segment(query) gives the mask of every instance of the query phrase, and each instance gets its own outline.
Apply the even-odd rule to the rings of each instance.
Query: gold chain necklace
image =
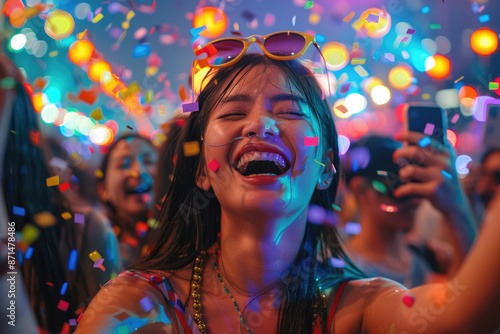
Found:
[[[193,308],[195,312],[194,316],[194,320],[198,328],[200,334],[207,334],[207,329],[203,319],[201,299],[201,292],[200,288],[202,276],[203,260],[206,253],[205,251],[201,251],[199,256],[195,260],[192,279],[192,288]],[[322,319],[325,315],[326,307],[325,296],[317,286],[317,295],[314,301],[313,308],[313,325],[314,333],[323,333],[322,323]],[[218,277],[226,293],[232,300],[241,321],[245,326],[248,332],[253,334],[249,327],[247,326],[239,309],[233,297],[225,285],[219,272],[215,261],[214,266],[218,273]]]

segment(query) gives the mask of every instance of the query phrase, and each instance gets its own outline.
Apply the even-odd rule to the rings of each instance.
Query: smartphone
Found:
[[[408,103],[406,110],[406,129],[409,131],[423,133],[445,145],[447,138],[446,134],[447,130],[447,119],[446,112],[441,108],[435,105],[416,103]]]
[[[483,144],[488,148],[500,148],[500,105],[489,104],[487,107],[486,123],[485,124],[483,136]]]

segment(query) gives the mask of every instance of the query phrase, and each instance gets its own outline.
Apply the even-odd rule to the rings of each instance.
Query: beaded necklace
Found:
[[[200,285],[202,277],[203,260],[206,253],[205,251],[201,251],[199,256],[195,260],[195,264],[193,269],[192,286],[193,292],[192,292],[194,315],[194,320],[199,330],[200,334],[207,334],[206,326],[203,320]],[[322,319],[325,315],[326,307],[325,296],[317,286],[317,294],[313,305],[314,319],[312,325],[314,330],[314,334],[321,333],[323,332],[322,323]],[[234,298],[229,290],[226,286],[223,280],[216,262],[214,262],[214,268],[217,272],[217,276],[227,295],[230,297],[237,312],[240,320],[250,334],[254,334],[254,332],[248,327],[238,306]]]

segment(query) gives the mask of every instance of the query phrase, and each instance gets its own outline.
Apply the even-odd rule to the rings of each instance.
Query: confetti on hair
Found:
[[[62,286],[60,291],[60,295],[64,295],[65,294],[67,290],[68,284],[67,282],[64,282]]]
[[[213,172],[217,172],[216,171],[220,166],[218,162],[214,159],[207,165]]]
[[[76,249],[72,249],[69,255],[67,267],[69,271],[72,271],[76,269],[77,262],[78,258],[78,252]]]
[[[344,268],[345,266],[345,262],[344,260],[333,257],[330,258],[330,263],[331,263],[333,267],[338,268]]]
[[[134,128],[129,125],[126,126],[126,127],[131,130],[134,130],[132,129]]]
[[[337,205],[335,203],[330,206],[336,211],[339,212],[341,211],[341,208]]]
[[[104,262],[104,258],[100,258],[96,260],[95,261],[93,265],[93,268],[100,268],[100,267],[103,263]]]
[[[199,142],[197,141],[190,141],[192,142],[187,142],[183,143],[183,147],[184,155],[188,157],[191,156],[195,156],[199,154],[200,153],[200,149]]]
[[[71,213],[67,212],[65,212],[61,214],[61,216],[64,220],[68,220],[72,218],[72,217]]]
[[[94,176],[99,179],[102,179],[104,176],[103,172],[99,169],[96,169],[94,172]]]
[[[380,207],[381,210],[387,212],[391,213],[395,213],[398,212],[398,208],[396,206],[384,204],[381,204]]]
[[[9,89],[15,87],[16,82],[15,78],[11,77],[6,77],[0,80],[0,87],[3,89]]]
[[[33,247],[28,247],[24,255],[24,259],[28,260],[31,259],[32,256],[34,251]]]
[[[379,181],[376,180],[372,181],[372,186],[374,189],[382,194],[386,194],[387,192],[387,187],[382,183]]]
[[[387,171],[377,170],[377,175],[382,176],[388,176],[388,175]]]
[[[199,110],[199,106],[198,102],[195,102],[191,103],[186,103],[182,104],[183,113],[195,112]]]
[[[84,224],[84,215],[82,214],[75,213],[74,218],[74,222],[80,224]]]
[[[314,160],[315,162],[324,167],[326,167],[326,165],[320,162],[315,159]]]
[[[67,311],[68,307],[69,307],[69,303],[68,302],[61,299],[58,304],[58,309],[62,310],[63,311]]]
[[[60,191],[63,192],[70,188],[70,186],[68,182],[65,182],[59,185],[59,187]]]
[[[309,137],[305,136],[304,139],[304,146],[317,146],[319,143],[319,137]]]
[[[145,236],[149,227],[145,222],[140,221],[136,223],[135,227],[136,235],[143,237]]]
[[[50,177],[46,179],[46,181],[47,187],[50,187],[59,185],[60,182],[59,177],[57,174],[56,176]]]
[[[20,216],[24,217],[26,214],[26,209],[21,207],[15,206],[13,206],[13,215]]]
[[[97,250],[94,251],[89,254],[89,256],[93,262],[94,262],[101,258],[102,257],[97,251]]]
[[[412,307],[415,301],[415,296],[411,293],[408,291],[407,291],[403,293],[402,298],[404,304],[408,307]]]
[[[357,235],[361,233],[361,226],[359,223],[355,222],[347,222],[344,228],[346,233],[350,235]]]

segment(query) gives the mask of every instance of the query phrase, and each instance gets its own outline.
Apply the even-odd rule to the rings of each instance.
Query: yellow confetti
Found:
[[[326,165],[320,162],[315,159],[314,160],[315,162],[324,167],[326,166]]]
[[[122,22],[122,26],[121,24],[122,29],[126,30],[129,29],[130,25],[128,21],[126,21]]]
[[[34,215],[33,219],[36,224],[41,227],[46,227],[54,225],[57,221],[56,217],[49,212],[48,211],[44,211]]]
[[[158,67],[154,66],[150,66],[146,68],[145,73],[147,77],[150,77],[158,73]]]
[[[358,50],[359,46],[359,44],[360,43],[356,42],[354,43],[353,44],[353,52]]]
[[[423,93],[421,96],[423,100],[429,100],[431,97],[432,96],[428,93]]]
[[[98,108],[92,111],[90,115],[94,120],[98,121],[103,119],[103,116],[102,111],[100,107],[98,107]]]
[[[463,79],[464,79],[464,76],[459,77],[461,78],[456,79],[454,83],[456,84],[457,83]]]
[[[61,217],[66,220],[68,220],[72,218],[72,217],[71,213],[67,212],[65,212],[61,214]]]
[[[149,104],[150,103],[151,103],[154,97],[154,92],[151,88],[150,90],[147,90],[145,96],[145,102]]]
[[[239,23],[238,22],[234,22],[233,25],[233,30],[238,31],[239,31]]]
[[[55,51],[51,51],[49,54],[49,57],[54,57],[58,55],[58,51],[56,49]]]
[[[96,23],[100,21],[105,16],[101,13],[100,13],[96,15],[92,21],[94,23]]]
[[[93,252],[89,254],[89,256],[92,260],[94,262],[99,259],[103,257],[96,251],[93,251]]]
[[[22,229],[21,233],[23,238],[23,242],[27,245],[29,245],[33,242],[38,238],[40,233],[38,229],[34,225],[30,224],[28,224]]]
[[[135,16],[135,12],[133,11],[129,11],[126,16],[126,20],[129,21]]]
[[[186,156],[194,156],[199,154],[200,152],[199,142],[197,141],[190,141],[192,142],[187,142],[183,143],[183,148],[185,157]]]
[[[351,61],[351,65],[356,65],[365,64],[366,60],[365,58],[353,58]]]
[[[104,175],[103,176],[103,172],[99,169],[96,169],[94,172],[94,176],[95,176],[97,177],[95,178],[102,179]]]
[[[369,75],[367,71],[360,65],[358,65],[354,67],[354,69],[358,75],[360,75],[362,77],[368,77]]]
[[[50,187],[59,185],[60,182],[59,177],[57,174],[56,176],[50,177],[46,179],[47,187]]]
[[[158,106],[158,113],[161,115],[166,115],[166,109],[165,105],[161,104],[159,105]]]
[[[77,34],[77,39],[79,40],[83,39],[83,38],[86,34],[87,33],[87,29],[84,30],[84,31]]]

